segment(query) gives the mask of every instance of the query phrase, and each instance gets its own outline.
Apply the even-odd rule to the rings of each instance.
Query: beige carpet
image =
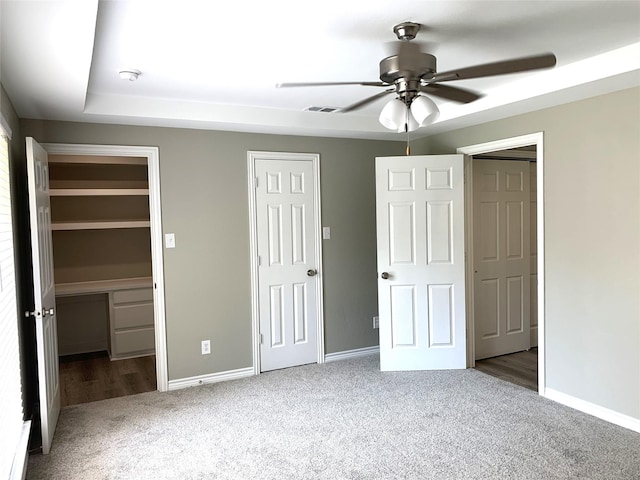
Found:
[[[441,479],[640,479],[640,435],[541,398],[533,392],[473,370],[438,372],[380,373],[375,355],[323,365],[311,365],[267,373],[260,376],[166,393],[154,392],[63,408],[50,455],[30,457],[28,479]]]

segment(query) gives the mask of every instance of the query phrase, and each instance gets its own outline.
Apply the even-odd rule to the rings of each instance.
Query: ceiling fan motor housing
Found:
[[[432,55],[421,52],[410,56],[395,55],[384,58],[380,63],[380,77],[381,81],[391,84],[395,84],[398,96],[408,104],[419,93],[420,82],[422,78],[431,78],[436,71],[436,58]]]
[[[394,83],[397,79],[404,78],[408,80],[419,80],[424,77],[429,78],[436,72],[436,57],[427,53],[421,52],[408,57],[401,55],[393,55],[385,58],[379,63],[380,71],[380,80],[390,84]]]
[[[408,58],[400,55],[391,55],[390,57],[384,58],[380,61],[380,80],[387,83],[393,83],[400,78],[405,78],[408,80],[419,80],[423,77],[429,77],[436,72],[436,57],[428,53],[421,52]]]

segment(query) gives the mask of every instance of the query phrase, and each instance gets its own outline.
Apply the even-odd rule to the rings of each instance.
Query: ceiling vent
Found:
[[[316,106],[309,106],[311,107],[307,107],[304,111],[318,112],[327,113],[331,113],[335,112],[339,110],[340,109],[336,107]]]

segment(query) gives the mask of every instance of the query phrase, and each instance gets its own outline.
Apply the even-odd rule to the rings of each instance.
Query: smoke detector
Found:
[[[127,80],[132,82],[137,80],[139,76],[140,76],[142,72],[138,70],[134,69],[127,69],[119,71],[119,75],[122,80]]]

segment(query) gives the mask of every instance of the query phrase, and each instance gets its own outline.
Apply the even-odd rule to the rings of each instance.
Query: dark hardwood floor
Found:
[[[93,353],[60,357],[59,368],[60,374],[61,406],[71,405],[146,392],[156,390],[155,356],[149,356],[111,361],[106,351]]]
[[[538,358],[538,348],[532,348],[530,350],[476,361],[476,369],[490,375],[538,392],[537,364]]]

